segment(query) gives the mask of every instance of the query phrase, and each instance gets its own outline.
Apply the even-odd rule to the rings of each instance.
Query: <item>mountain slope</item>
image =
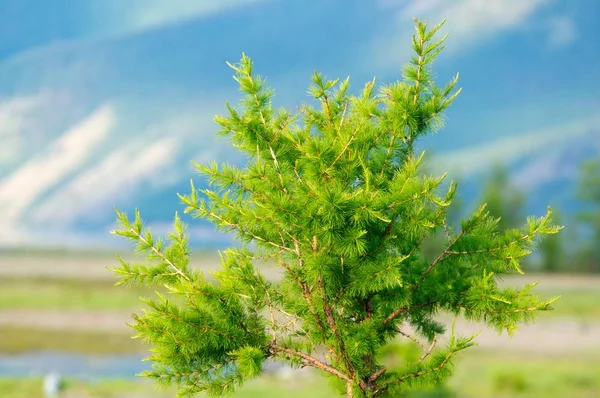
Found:
[[[597,23],[598,5],[592,0],[583,0],[575,7],[572,2],[521,1],[485,2],[442,0],[424,2],[420,0],[360,2],[326,0],[310,5],[301,0],[228,0],[213,3],[178,0],[133,1],[126,7],[119,1],[81,0],[57,0],[56,4],[32,7],[33,2],[8,0],[0,16],[0,197],[0,246],[13,245],[91,246],[121,243],[108,235],[114,218],[113,205],[130,212],[136,206],[157,232],[165,232],[176,210],[182,210],[175,192],[187,193],[193,173],[190,161],[241,161],[224,139],[216,140],[212,116],[225,112],[225,101],[238,102],[239,92],[224,61],[236,62],[243,50],[255,60],[255,68],[276,91],[275,105],[292,109],[308,99],[306,92],[314,68],[331,77],[351,77],[351,92],[356,93],[375,76],[382,85],[401,77],[401,64],[409,59],[414,14],[434,24],[447,15],[448,48],[433,69],[442,84],[460,71],[463,93],[448,112],[447,127],[424,142],[421,148],[436,151],[435,172],[449,170],[467,197],[477,197],[482,173],[496,160],[509,164],[516,182],[531,189],[533,212],[556,201],[573,210],[577,205],[570,198],[575,185],[575,168],[582,159],[598,154],[600,69],[589,67],[600,62],[596,38],[600,30]],[[193,222],[190,232],[193,244],[222,244],[225,238],[215,234],[209,225]]]

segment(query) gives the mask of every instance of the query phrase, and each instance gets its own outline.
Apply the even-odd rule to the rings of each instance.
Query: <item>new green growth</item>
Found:
[[[204,391],[217,395],[230,392],[262,373],[266,361],[277,360],[296,367],[311,366],[334,379],[339,393],[351,397],[389,396],[447,379],[457,353],[475,344],[473,338],[452,335],[437,346],[448,327],[435,319],[436,314],[447,312],[485,323],[490,327],[513,334],[520,322],[531,321],[539,310],[548,310],[553,300],[542,302],[531,292],[533,284],[520,289],[498,287],[498,276],[521,272],[519,261],[530,253],[539,237],[559,231],[548,215],[530,219],[519,229],[498,230],[499,219],[490,217],[483,206],[458,226],[446,225],[446,213],[457,189],[454,183],[441,193],[443,178],[421,174],[422,154],[415,153],[416,140],[442,127],[442,113],[458,97],[457,77],[444,86],[435,85],[430,66],[442,49],[445,38],[434,38],[442,23],[430,29],[418,20],[412,43],[414,54],[398,81],[379,87],[373,79],[356,95],[349,94],[349,80],[330,80],[315,72],[309,91],[316,105],[302,105],[297,113],[272,108],[273,91],[254,73],[251,59],[244,55],[238,65],[231,65],[243,96],[239,109],[227,104],[228,115],[214,118],[235,147],[248,157],[243,168],[228,164],[196,165],[198,172],[207,177],[210,189],[196,189],[192,183],[190,195],[180,195],[187,214],[213,222],[220,231],[233,232],[241,244],[222,252],[222,264],[213,283],[191,266],[184,223],[176,215],[172,234],[165,240],[153,236],[144,226],[138,212],[133,220],[118,212],[119,227],[114,233],[135,241],[138,252],[148,255],[145,265],[122,262],[112,270],[121,277],[120,283],[168,287],[169,294],[146,300],[147,310],[134,316],[133,326],[140,337],[151,344],[152,370],[144,374],[162,384],[177,385],[182,396]],[[398,336],[422,342],[423,354],[398,368],[384,365],[382,352]],[[443,230],[445,245],[432,261],[422,254],[423,242]],[[261,273],[260,265],[266,260],[282,268],[283,279],[270,283]]]

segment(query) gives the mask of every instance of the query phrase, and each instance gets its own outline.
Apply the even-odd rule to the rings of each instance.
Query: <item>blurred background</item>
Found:
[[[103,267],[116,265],[115,253],[132,253],[126,242],[107,233],[114,227],[114,205],[130,213],[137,206],[155,234],[167,233],[175,211],[183,211],[175,193],[187,193],[193,173],[190,161],[241,161],[225,139],[216,139],[212,116],[225,112],[225,100],[235,103],[240,96],[225,61],[237,62],[244,51],[255,60],[255,70],[276,90],[275,105],[291,108],[309,99],[306,90],[314,68],[331,77],[350,77],[354,93],[376,75],[380,84],[395,80],[411,54],[412,16],[436,23],[447,17],[448,45],[433,69],[442,84],[459,71],[463,92],[447,114],[445,129],[419,143],[428,154],[427,171],[438,174],[448,170],[451,179],[459,181],[459,196],[452,216],[458,218],[487,201],[491,213],[502,217],[502,229],[520,225],[527,215],[542,215],[550,204],[564,232],[544,242],[526,264],[526,277],[504,280],[505,284],[541,281],[538,292],[544,298],[562,294],[554,312],[542,314],[536,324],[523,326],[513,339],[487,330],[478,339],[480,346],[463,355],[449,383],[414,396],[450,397],[600,397],[600,3],[595,0],[385,0],[369,1],[237,0],[0,0],[0,396],[11,398],[50,396],[59,378],[63,397],[174,397],[174,390],[160,390],[132,376],[150,365],[140,362],[148,348],[130,338],[129,315],[143,307],[138,298],[153,293],[137,289],[114,288],[112,274]],[[309,372],[293,373],[274,367],[262,378],[240,390],[238,397],[329,396],[326,381]],[[216,250],[229,245],[231,237],[215,233],[210,224],[187,219],[196,267],[217,268]],[[480,331],[481,326],[458,322],[458,332]],[[400,343],[395,349],[411,351],[413,343]]]

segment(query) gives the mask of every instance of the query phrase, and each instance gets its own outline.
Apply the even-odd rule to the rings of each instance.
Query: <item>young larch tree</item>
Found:
[[[247,162],[242,168],[227,164],[195,165],[208,180],[210,189],[196,189],[192,183],[190,195],[180,195],[187,214],[213,222],[220,231],[233,231],[241,244],[221,252],[222,263],[214,281],[207,281],[203,273],[189,266],[190,257],[184,224],[177,215],[168,240],[156,239],[145,227],[137,210],[133,220],[118,210],[118,234],[135,241],[138,252],[147,254],[147,264],[139,265],[121,261],[113,270],[120,278],[119,284],[165,285],[169,294],[143,300],[149,308],[134,317],[133,327],[141,338],[150,343],[153,369],[143,374],[163,384],[177,384],[182,396],[204,391],[219,396],[260,375],[267,359],[316,368],[338,381],[339,392],[349,397],[393,396],[400,392],[439,382],[449,376],[456,353],[474,345],[474,336],[458,337],[452,332],[444,347],[434,347],[447,329],[435,316],[443,311],[513,333],[519,323],[532,320],[538,310],[548,310],[552,301],[540,301],[531,291],[533,284],[520,289],[497,286],[497,276],[521,272],[519,260],[528,255],[539,237],[559,232],[548,214],[540,218],[529,218],[522,228],[499,231],[498,220],[487,214],[484,205],[457,227],[446,225],[446,213],[457,188],[453,182],[440,194],[443,179],[418,172],[424,156],[415,153],[416,140],[442,127],[442,113],[458,97],[457,77],[442,87],[434,84],[430,66],[443,47],[444,38],[434,38],[442,23],[429,30],[426,23],[417,20],[412,44],[415,54],[397,82],[378,87],[374,80],[367,83],[358,95],[349,95],[349,80],[329,80],[315,72],[309,91],[319,106],[303,105],[297,114],[272,108],[272,92],[261,77],[254,74],[252,61],[245,55],[232,68],[243,95],[240,109],[227,105],[228,115],[214,118],[236,148],[246,154]],[[385,366],[381,353],[397,337],[428,341],[421,358],[400,368]],[[440,231],[445,231],[446,243],[434,260],[423,257],[422,242]],[[267,280],[258,266],[266,260],[282,269],[283,278],[275,282]],[[410,336],[403,325],[414,331]]]

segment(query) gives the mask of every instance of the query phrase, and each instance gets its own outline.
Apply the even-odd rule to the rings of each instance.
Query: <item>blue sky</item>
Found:
[[[266,76],[276,91],[276,104],[292,107],[307,99],[306,88],[314,68],[333,78],[349,76],[356,90],[375,75],[380,83],[394,80],[410,54],[413,15],[435,24],[447,17],[448,45],[434,69],[441,82],[460,72],[463,93],[447,115],[446,128],[421,145],[439,155],[439,164],[454,167],[464,175],[484,169],[496,160],[514,162],[535,153],[563,146],[568,142],[600,129],[600,3],[595,0],[397,0],[357,1],[325,0],[310,2],[299,0],[56,0],[52,1],[0,0],[0,225],[9,226],[10,236],[0,234],[0,242],[20,242],[31,238],[31,229],[42,231],[68,230],[76,220],[94,221],[93,210],[111,213],[113,204],[134,204],[144,193],[170,189],[191,176],[188,160],[228,159],[233,156],[229,148],[213,139],[212,115],[222,112],[224,100],[237,101],[237,90],[225,61],[238,61],[242,50],[254,59],[256,72]]]

